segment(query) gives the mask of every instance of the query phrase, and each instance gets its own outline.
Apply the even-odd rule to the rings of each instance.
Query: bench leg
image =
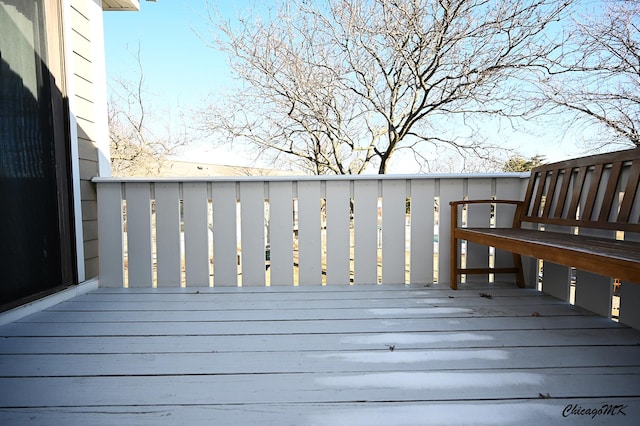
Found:
[[[457,242],[458,240],[454,237],[452,232],[450,246],[451,244],[450,251],[450,288],[457,291],[458,273],[457,263],[458,261],[458,246]]]
[[[521,255],[517,254],[513,254],[513,259],[514,265],[517,270],[516,275],[516,281],[517,285],[521,288],[525,288],[526,285],[523,272],[522,259]]]

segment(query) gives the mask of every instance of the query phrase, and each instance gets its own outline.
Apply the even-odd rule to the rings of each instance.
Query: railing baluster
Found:
[[[269,226],[270,248],[270,285],[289,286],[293,286],[293,193],[291,180],[283,182],[271,182],[269,188]]]
[[[351,240],[351,227],[350,188],[351,186],[349,181],[328,181],[326,185],[327,244],[326,251],[326,281],[327,285],[343,284],[341,285],[349,284],[350,280],[351,256],[350,250]]]
[[[485,246],[477,244],[471,242],[467,242],[466,253],[466,262],[467,268],[487,268],[489,265],[489,249]],[[476,204],[467,206],[467,227],[489,227],[491,218],[491,204]],[[469,199],[489,199],[493,196],[492,191],[492,179],[469,179],[467,193]],[[485,282],[489,279],[488,275],[470,274],[466,276],[466,282],[481,281]]]
[[[497,178],[495,181],[496,188],[495,198],[501,200],[517,200],[522,199],[522,194],[527,189],[522,184],[523,179],[517,178]],[[498,228],[512,226],[516,206],[508,204],[496,204],[495,209],[495,226]],[[537,283],[538,273],[535,271],[538,260],[528,257],[523,256],[522,261],[524,272],[526,285],[530,287],[535,287]],[[494,253],[494,265],[509,265],[513,263],[513,254],[497,248]],[[538,226],[531,224],[524,224],[524,226]]]
[[[557,298],[568,302],[570,299],[570,290],[571,268],[553,263],[548,261],[544,261],[542,269],[543,274],[542,279],[542,291]]]
[[[186,182],[183,186],[184,217],[185,263],[186,286],[209,286],[209,274],[208,223],[207,217],[208,207],[207,182]]]
[[[155,186],[156,218],[156,239],[157,283],[157,287],[172,287],[179,286],[181,282],[181,249],[179,183],[167,183],[157,182]]]
[[[377,266],[378,262],[377,255],[377,237],[378,215],[377,211],[378,191],[378,180],[371,180],[361,181],[354,181],[354,284],[375,284],[378,282],[377,273]]]
[[[213,218],[213,258],[214,286],[224,286],[237,287],[238,283],[238,274],[237,213],[237,205],[236,182],[214,182],[212,186]]]
[[[451,220],[449,212],[449,202],[457,200],[462,200],[464,195],[463,190],[463,179],[441,179],[439,192],[440,200],[439,231],[439,255],[438,278],[438,283],[449,283],[451,279],[450,274],[450,253],[451,245],[450,238]]]
[[[97,188],[98,205],[99,261],[100,283],[101,287],[123,287],[124,283],[124,256],[123,233],[123,223],[122,186],[120,182],[99,184]]]
[[[575,296],[574,301],[576,305],[607,318],[611,317],[613,290],[613,277],[608,277],[584,271],[578,269],[575,272]],[[600,230],[585,228],[580,228],[578,232],[582,235],[615,239],[616,231]]]
[[[382,283],[387,284],[405,284],[406,254],[406,187],[407,185],[405,180],[384,180],[382,186]]]
[[[153,286],[152,267],[151,201],[150,186],[148,182],[141,183],[135,182],[126,183],[127,215],[128,268],[128,283],[129,287],[149,287]]]
[[[435,195],[434,180],[416,180],[411,181],[410,221],[411,225],[410,268],[410,282],[417,284],[425,284],[432,283],[434,278],[434,205]]]
[[[298,184],[298,210],[299,230],[298,247],[299,265],[298,269],[299,275],[299,285],[322,285],[321,254],[321,204],[320,181],[300,181]]]
[[[640,330],[640,309],[637,308],[640,306],[640,278],[635,283],[631,282],[622,282],[619,294],[620,298],[619,322]],[[625,240],[640,242],[640,233],[627,232],[625,235]]]
[[[264,210],[265,206],[264,187],[264,182],[241,182],[240,188],[241,230],[241,248],[242,286],[265,286],[265,225]]]

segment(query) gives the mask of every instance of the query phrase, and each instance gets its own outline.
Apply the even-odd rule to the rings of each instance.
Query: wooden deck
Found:
[[[0,424],[137,424],[261,424],[395,425],[436,424],[636,424],[640,416],[640,332],[593,315],[531,289],[518,289],[513,285],[474,285],[455,291],[441,286],[399,286],[146,289],[100,289],[0,328]]]

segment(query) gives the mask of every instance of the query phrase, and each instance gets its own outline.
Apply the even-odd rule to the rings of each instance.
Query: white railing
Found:
[[[97,178],[100,287],[165,287],[341,285],[382,283],[427,285],[436,282],[446,288],[450,280],[450,226],[449,201],[465,199],[523,199],[529,176],[525,174],[513,174],[319,177],[266,177],[151,179],[121,178]],[[547,263],[541,268],[538,260],[525,258],[525,278],[528,285],[607,317],[624,312],[633,312],[640,301],[640,287],[636,285],[623,286],[624,298],[614,293],[612,279]],[[511,226],[513,215],[512,206],[469,205],[462,213],[463,226]],[[462,246],[462,266],[481,267],[505,264],[512,259],[509,253],[469,243]],[[471,275],[463,279],[490,282],[493,276]],[[633,327],[640,328],[640,320],[625,314]]]
[[[100,285],[104,287],[132,287],[225,286],[387,284],[449,282],[449,201],[470,198],[522,199],[529,174],[448,175],[317,177],[248,177],[226,178],[141,179],[96,178],[98,200]],[[511,223],[513,213],[487,210],[467,219],[474,226],[488,225],[493,217],[498,225]],[[467,257],[488,264],[493,256],[486,248],[468,247]]]

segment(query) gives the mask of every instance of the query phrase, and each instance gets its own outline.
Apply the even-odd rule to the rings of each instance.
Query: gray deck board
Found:
[[[640,333],[530,289],[518,289],[510,285],[474,285],[457,291],[413,286],[374,286],[311,288],[99,289],[0,328],[0,424],[387,424],[636,424],[640,414]],[[614,414],[587,416],[585,410],[596,410],[608,405],[619,406]]]
[[[305,335],[276,334],[256,335],[251,339],[242,339],[237,336],[215,335],[190,336],[186,335],[160,336],[146,336],[143,340],[136,336],[33,337],[15,337],[0,339],[0,354],[74,354],[183,353],[187,351],[191,353],[259,352],[308,351],[339,350],[345,351],[362,350],[375,350],[392,345],[404,349],[440,349],[467,348],[522,347],[623,346],[640,345],[640,336],[638,332],[625,328],[602,328],[598,329],[588,329],[520,330],[491,330],[472,332],[452,332],[432,331],[407,333],[401,332],[336,334],[332,333]]]
[[[208,310],[195,310],[183,305],[180,311],[176,305],[168,309],[158,306],[152,310],[147,306],[145,310],[118,310],[114,309],[89,311],[85,308],[81,311],[58,311],[34,315],[24,322],[34,323],[65,323],[88,322],[96,323],[113,322],[215,322],[238,321],[293,321],[302,319],[307,320],[344,320],[369,319],[373,316],[397,319],[464,317],[517,317],[536,312],[545,316],[560,316],[585,315],[585,311],[573,310],[559,304],[547,305],[541,303],[515,306],[500,305],[498,300],[490,305],[437,306],[427,307],[384,307],[365,308],[361,307],[309,309],[291,308],[232,309]]]
[[[78,419],[91,419],[90,425],[141,425],[180,424],[180,420],[189,419],[189,424],[206,425],[214,424],[225,425],[299,425],[303,424],[345,426],[398,425],[432,424],[447,425],[535,425],[604,424],[609,423],[633,425],[638,421],[628,415],[593,419],[588,415],[577,416],[569,414],[573,405],[581,408],[600,407],[610,404],[610,399],[591,399],[587,406],[551,399],[536,399],[468,402],[413,402],[319,403],[305,404],[303,408],[298,404],[267,404],[219,405],[215,404],[197,405],[172,405],[122,408],[109,406],[89,407],[63,407],[18,409],[6,409],[3,414],[7,424],[51,424],[53,419],[59,424],[69,425],[82,424]],[[636,401],[632,398],[620,398],[616,400],[620,405],[628,407]],[[562,416],[570,403],[567,417]]]
[[[20,336],[141,336],[190,335],[194,336],[207,335],[243,335],[248,336],[278,334],[324,334],[328,332],[338,333],[393,332],[447,331],[451,332],[497,330],[512,330],[579,329],[609,328],[609,321],[602,318],[579,316],[533,317],[529,313],[529,317],[512,317],[508,318],[484,317],[467,318],[467,322],[459,318],[431,318],[397,319],[389,318],[338,320],[248,321],[210,322],[197,321],[189,322],[117,322],[95,323],[74,323],[22,322],[10,324],[3,328],[3,334],[8,337]]]
[[[350,372],[382,372],[395,371],[412,372],[417,370],[424,371],[483,369],[489,370],[514,369],[564,368],[591,367],[608,358],[609,367],[636,366],[640,357],[640,346],[617,347],[612,357],[610,348],[601,346],[526,348],[491,348],[410,350],[398,345],[393,352],[381,345],[378,349],[363,351],[313,351],[218,353],[190,353],[122,354],[0,355],[0,370],[5,371],[4,377],[85,377],[94,375],[107,376],[181,375],[270,374],[303,373],[311,371],[317,373]],[[581,357],[574,358],[576,351],[584,351]]]

